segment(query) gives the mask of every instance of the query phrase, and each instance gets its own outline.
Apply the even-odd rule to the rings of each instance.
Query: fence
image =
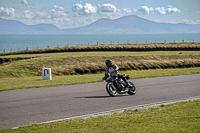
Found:
[[[144,43],[144,41],[139,42],[137,39],[135,42],[130,41],[122,42],[122,43],[119,41],[110,41],[109,43],[105,43],[105,41],[102,42],[98,41],[95,43],[88,42],[87,44],[78,44],[74,45],[66,44],[65,46],[61,46],[58,44],[55,46],[58,47],[73,46],[78,46],[93,45],[104,45],[108,44],[106,45],[119,44],[117,45],[122,44],[143,44],[147,43],[145,44],[156,43],[179,43],[178,41],[174,40],[171,42],[167,42],[166,40],[162,41],[159,41],[155,40],[154,42],[150,41],[147,41],[147,39]],[[35,50],[28,47],[27,47],[24,49],[17,48],[13,49],[15,48],[5,49],[0,49],[0,53],[2,51],[3,53],[8,52],[18,51],[27,50]],[[180,41],[183,43],[186,43],[186,41],[184,40]],[[46,48],[51,48],[50,46],[46,46]],[[195,40],[191,41],[194,43],[195,43]],[[35,49],[40,49],[37,45],[37,48]],[[112,43],[115,42],[117,43]],[[43,49],[45,48],[40,48]],[[198,42],[197,40],[196,42]]]

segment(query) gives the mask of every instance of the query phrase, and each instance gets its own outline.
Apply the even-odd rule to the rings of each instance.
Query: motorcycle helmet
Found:
[[[113,60],[109,59],[108,60],[107,59],[105,63],[107,67],[111,67],[112,65],[112,61]]]

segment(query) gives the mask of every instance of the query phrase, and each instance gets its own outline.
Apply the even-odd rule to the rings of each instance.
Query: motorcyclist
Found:
[[[105,74],[103,78],[101,79],[105,80],[109,77],[108,73],[110,73],[110,76],[113,77],[117,77],[117,75],[119,79],[120,78],[125,82],[128,87],[131,87],[131,85],[130,85],[125,77],[126,76],[121,75],[118,71],[119,67],[115,64],[113,66],[112,61],[113,60],[109,59],[105,61],[105,63],[107,67],[105,70]]]

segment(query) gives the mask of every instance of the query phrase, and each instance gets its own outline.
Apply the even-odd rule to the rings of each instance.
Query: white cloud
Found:
[[[85,5],[83,5],[80,1],[80,3],[73,5],[72,10],[75,14],[84,15],[92,14],[105,13],[115,13],[117,10],[116,6],[113,5],[109,3],[107,4],[97,5],[93,5],[89,3],[85,3]]]
[[[66,13],[64,8],[63,7],[59,7],[55,5],[54,4],[54,9],[52,9],[46,12],[46,14],[50,15],[52,19],[53,18],[60,18],[68,16],[67,15],[67,13]]]
[[[8,8],[0,7],[0,16],[14,16],[15,14],[15,9],[13,8]]]
[[[152,12],[160,14],[164,14],[162,15],[166,14],[166,9],[163,7],[158,7],[153,9],[152,8]]]
[[[144,15],[152,13],[164,14],[162,15],[167,14],[171,14],[180,13],[181,11],[181,10],[177,8],[170,5],[168,5],[167,8],[163,7],[159,7],[155,8],[152,7],[142,6],[138,9],[133,11],[136,13],[139,13]]]
[[[125,15],[129,15],[134,12],[131,9],[127,8],[118,9],[115,5],[108,3],[93,5],[89,3],[86,3],[84,4],[80,2],[78,3],[73,5],[72,9],[72,13],[69,14],[71,15],[70,17],[71,21],[74,21],[74,25],[84,26],[89,24],[102,18],[115,19],[116,19]]]
[[[73,5],[72,10],[74,13],[78,13],[80,15],[85,15],[90,14],[97,13],[97,7],[92,5],[89,3],[85,3],[85,5],[82,5],[81,2],[80,3]]]
[[[58,5],[54,5],[54,8],[58,10],[63,11],[65,10],[65,8],[57,6]]]
[[[37,10],[31,10],[33,9],[26,10],[22,12],[18,12],[15,17],[15,19],[17,19],[25,23],[26,24],[32,24],[49,23],[57,25],[56,24],[60,25],[59,24],[59,23],[63,23],[70,20],[70,18],[66,15],[68,14],[63,7],[61,7],[54,5],[53,8],[49,9],[44,9],[39,11]]]
[[[87,14],[94,13],[98,12],[97,11],[96,7],[91,5],[90,3],[86,3],[83,9],[85,10],[83,11]]]
[[[37,11],[34,16],[34,19],[50,19],[51,18],[50,15],[51,14],[49,14],[45,11]]]
[[[149,8],[146,6],[141,6],[137,11],[145,15],[146,14],[150,14],[151,8]]]
[[[166,10],[166,13],[169,14],[180,13],[181,12],[180,9],[177,8],[170,5],[169,4]]]
[[[33,17],[33,13],[29,10],[25,10],[24,12],[23,10],[23,15],[20,17],[27,19],[32,19]]]
[[[123,13],[127,13],[128,14],[132,12],[132,10],[128,8],[122,8],[121,11]]]
[[[109,3],[107,4],[98,5],[98,12],[116,12],[117,10],[116,6],[113,5]]]

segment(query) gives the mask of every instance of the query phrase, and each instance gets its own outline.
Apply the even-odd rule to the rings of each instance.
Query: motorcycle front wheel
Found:
[[[116,88],[110,83],[107,83],[106,88],[108,94],[113,97],[116,97],[118,93],[117,92]]]
[[[130,87],[127,93],[130,95],[135,95],[136,93],[136,89],[135,85],[131,82],[128,83],[132,85],[132,87]]]

